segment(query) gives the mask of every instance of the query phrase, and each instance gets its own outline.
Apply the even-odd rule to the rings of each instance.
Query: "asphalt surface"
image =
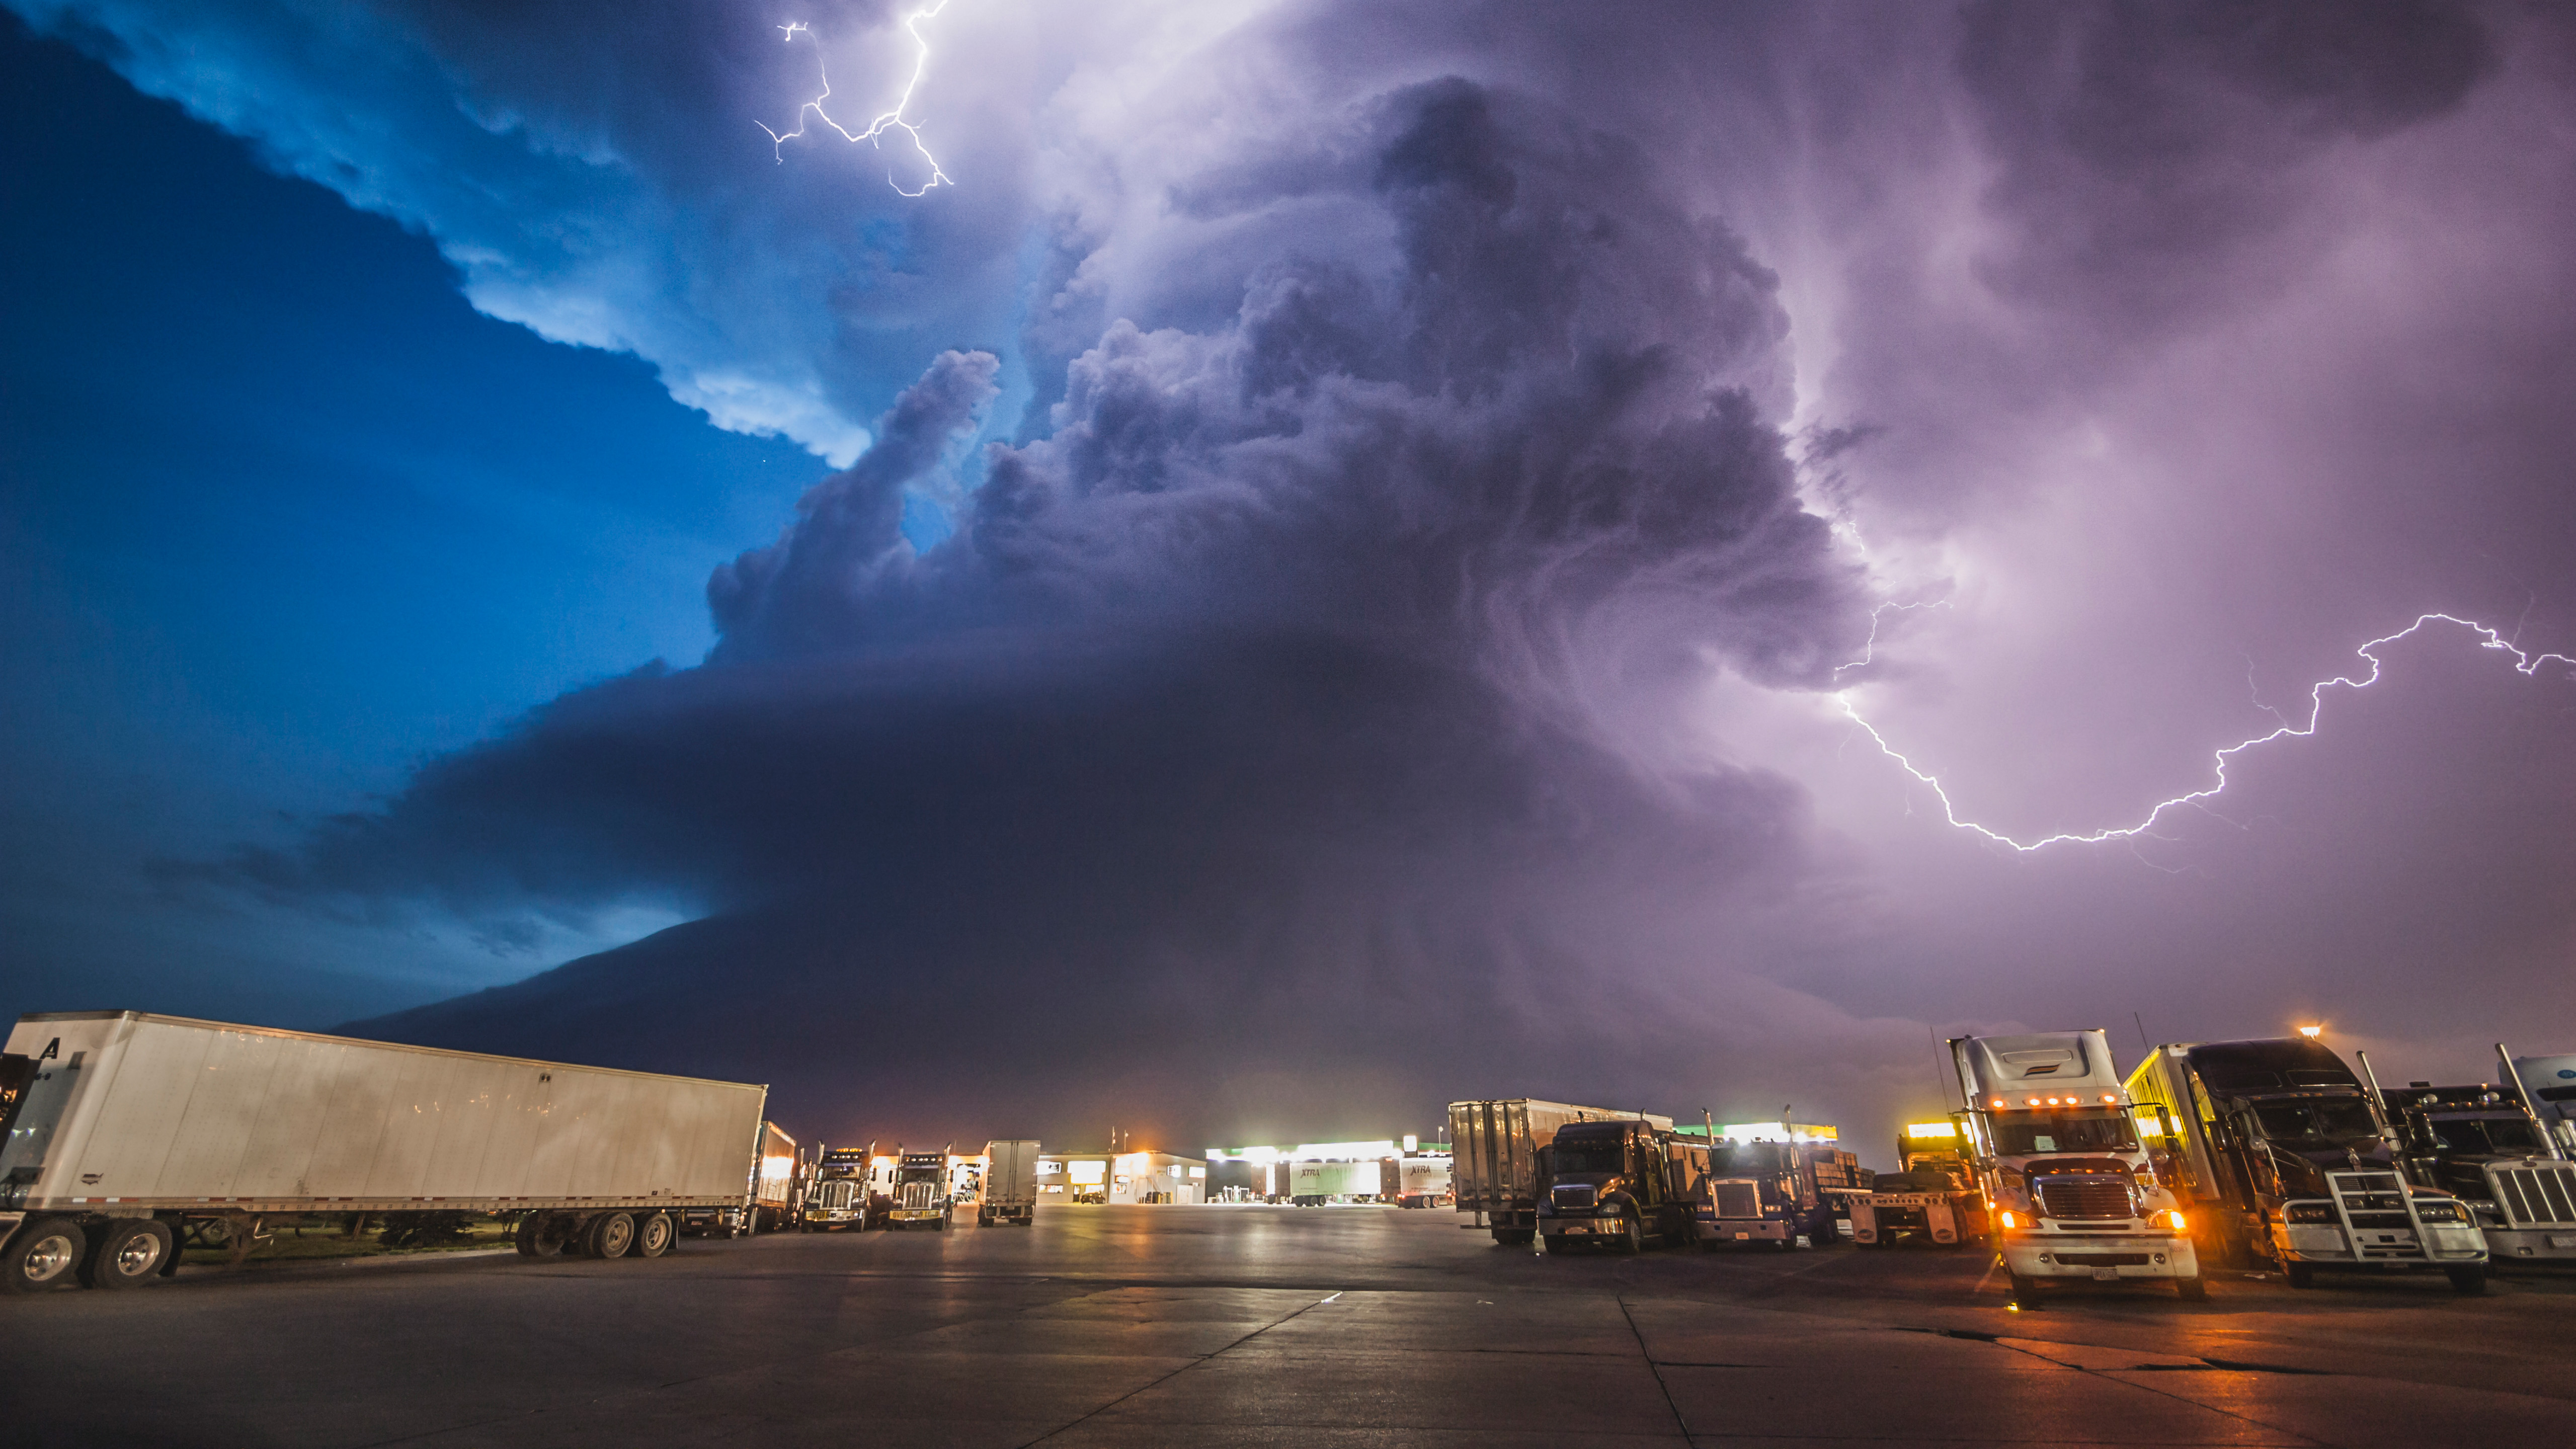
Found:
[[[2165,1290],[2084,1287],[2017,1311],[1981,1255],[1849,1249],[1558,1257],[1494,1246],[1451,1213],[1364,1208],[1047,1207],[1036,1226],[688,1242],[661,1261],[526,1260],[510,1255],[199,1271],[137,1291],[0,1299],[1,1420],[14,1442],[78,1445],[493,1446],[1393,1446],[1972,1444],[2503,1446],[2576,1445],[2576,1273],[2528,1270],[2462,1300],[2438,1276],[2331,1279],[2312,1292],[2237,1274],[2213,1278],[2210,1302],[2186,1306]]]

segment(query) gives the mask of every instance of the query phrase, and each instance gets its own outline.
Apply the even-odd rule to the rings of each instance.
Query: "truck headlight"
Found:
[[[2314,1225],[2331,1224],[2336,1221],[2331,1204],[2316,1202],[2291,1203],[2284,1210],[2284,1221],[2288,1223]]]
[[[2182,1212],[2175,1210],[2168,1210],[2154,1215],[2160,1224],[2176,1234],[2182,1234],[2188,1231],[2186,1216]]]
[[[2457,1201],[2416,1199],[2415,1206],[2419,1220],[2426,1223],[2451,1224],[2465,1224],[2469,1219]]]

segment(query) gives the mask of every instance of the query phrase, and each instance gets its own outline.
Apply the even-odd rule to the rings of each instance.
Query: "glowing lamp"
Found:
[[[2302,1037],[2314,1040],[2321,1036],[2323,1029],[2322,1025],[2302,1025],[2296,1028]]]
[[[2168,1210],[2158,1215],[2166,1226],[2178,1234],[2187,1232],[2187,1222],[2184,1214],[2179,1211]]]
[[[1998,1213],[1998,1220],[2001,1227],[2005,1229],[2016,1229],[2022,1226],[2019,1216],[2010,1210],[2006,1210]]]

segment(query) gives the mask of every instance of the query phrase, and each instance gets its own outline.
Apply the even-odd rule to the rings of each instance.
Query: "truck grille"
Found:
[[[936,1190],[933,1184],[915,1182],[904,1184],[901,1189],[901,1205],[908,1210],[918,1211],[930,1209],[935,1205]]]
[[[1551,1200],[1558,1208],[1581,1208],[1588,1209],[1596,1205],[1597,1189],[1591,1184],[1565,1184],[1553,1186],[1551,1190]]]
[[[2491,1165],[2488,1169],[2498,1205],[2513,1226],[2576,1225],[2576,1164],[2549,1163],[2508,1167]]]
[[[1727,1181],[1713,1184],[1712,1190],[1717,1216],[1722,1219],[1757,1219],[1762,1216],[1758,1188],[1756,1183]]]
[[[2037,1188],[2041,1209],[2048,1217],[2066,1219],[2126,1219],[2133,1216],[2128,1184],[2105,1178],[2056,1178],[2043,1181]]]

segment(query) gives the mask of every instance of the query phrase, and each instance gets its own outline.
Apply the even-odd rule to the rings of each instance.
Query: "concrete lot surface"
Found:
[[[2307,1293],[2243,1275],[2218,1278],[2206,1305],[2139,1288],[2069,1292],[2016,1312],[1980,1256],[1854,1250],[1549,1258],[1493,1245],[1450,1213],[1369,1209],[1047,1207],[1036,1227],[689,1242],[663,1261],[527,1261],[512,1255],[190,1273],[144,1290],[0,1300],[12,1442],[75,1445],[448,1446],[1429,1446],[1954,1444],[2576,1446],[2576,1274],[2502,1277],[2490,1297],[2458,1300],[2439,1277],[2344,1279]]]

